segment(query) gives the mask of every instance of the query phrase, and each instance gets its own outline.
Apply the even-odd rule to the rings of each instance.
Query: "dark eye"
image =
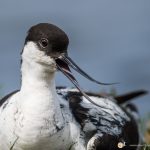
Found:
[[[44,48],[46,48],[48,45],[48,39],[44,38],[43,37],[40,41],[40,45]]]

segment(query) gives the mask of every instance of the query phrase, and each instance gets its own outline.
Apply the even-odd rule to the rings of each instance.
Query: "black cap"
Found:
[[[45,51],[48,55],[52,55],[56,53],[67,53],[67,48],[69,43],[69,39],[65,32],[56,26],[52,24],[46,23],[41,23],[31,27],[28,32],[28,34],[25,40],[25,44],[30,41],[32,41],[36,43],[40,50]]]

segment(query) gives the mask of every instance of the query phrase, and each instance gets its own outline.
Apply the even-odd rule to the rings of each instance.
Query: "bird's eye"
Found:
[[[40,45],[44,48],[46,48],[48,45],[48,39],[44,38],[43,37],[40,41]]]

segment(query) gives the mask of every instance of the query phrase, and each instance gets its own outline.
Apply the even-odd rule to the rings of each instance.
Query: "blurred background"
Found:
[[[24,1],[16,0],[11,1],[7,0],[1,0],[0,3],[0,95],[2,96],[16,89],[20,89],[20,53],[23,47],[25,35],[27,31],[31,26],[41,22],[47,22],[55,24],[64,30],[68,35],[70,39],[69,54],[76,63],[93,77],[103,82],[120,82],[120,84],[109,86],[98,86],[88,81],[80,76],[75,75],[78,79],[80,84],[85,90],[96,91],[104,91],[108,92],[114,89],[120,94],[140,89],[150,90],[150,0],[126,0],[122,1],[118,0],[82,0],[78,1],[62,0],[64,1],[56,0],[44,0],[40,1],[34,0],[28,0]],[[150,93],[133,101],[138,106],[141,115],[144,115],[150,111]],[[62,85],[73,86],[64,76],[59,73],[57,75],[57,85]]]

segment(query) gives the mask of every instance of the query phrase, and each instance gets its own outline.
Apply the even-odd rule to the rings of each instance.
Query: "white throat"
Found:
[[[53,89],[55,89],[55,81],[54,76],[55,78],[55,72],[51,72],[48,70],[48,66],[44,66],[43,64],[38,63],[31,60],[32,61],[24,59],[23,59],[21,68],[22,78],[22,83],[21,90],[29,90],[27,89],[31,88],[35,90],[39,90],[37,89],[41,90],[38,88],[43,88],[45,87]]]
[[[56,65],[54,61],[50,56],[46,56],[44,52],[39,50],[37,46],[34,42],[28,42],[25,46],[23,50],[22,57],[22,64],[21,68],[22,78],[22,83],[21,90],[27,90],[30,88],[35,88],[35,90],[42,87],[47,87],[55,89],[55,83],[54,78],[56,69]]]

